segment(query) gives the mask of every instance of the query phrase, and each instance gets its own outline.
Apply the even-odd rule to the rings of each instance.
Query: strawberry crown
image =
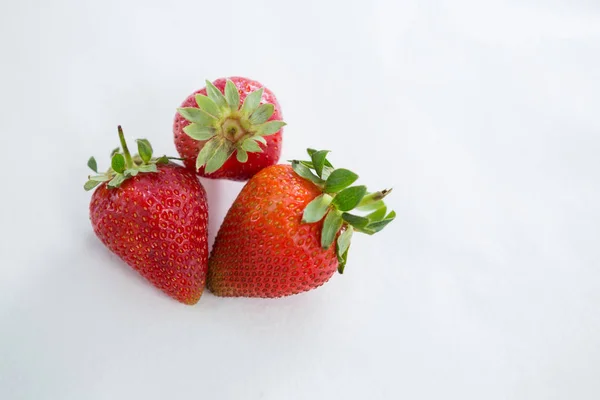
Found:
[[[158,172],[157,167],[158,164],[166,164],[173,158],[164,156],[157,158],[152,158],[153,150],[150,142],[146,139],[140,139],[136,140],[139,152],[132,157],[127,146],[121,126],[118,126],[118,132],[121,146],[114,149],[111,153],[111,167],[104,173],[98,173],[97,163],[94,157],[90,157],[87,164],[89,168],[97,174],[88,176],[88,180],[84,185],[84,189],[87,191],[91,190],[103,182],[107,182],[108,189],[118,188],[124,181],[141,173],[149,173]]]
[[[182,129],[192,139],[205,142],[196,160],[196,169],[204,167],[206,173],[216,172],[235,152],[238,162],[246,163],[249,153],[263,151],[258,143],[266,144],[265,136],[276,134],[285,124],[282,120],[267,121],[274,114],[274,105],[269,103],[260,104],[263,92],[262,88],[248,94],[241,105],[238,90],[232,80],[227,80],[223,94],[213,83],[207,80],[206,85],[207,96],[200,94],[194,95],[198,107],[186,107],[178,108],[178,113],[185,119],[191,123]]]
[[[320,150],[306,149],[312,161],[305,161],[291,160],[292,168],[299,176],[316,184],[324,192],[308,204],[304,210],[302,222],[307,223],[314,223],[324,219],[321,235],[321,246],[327,250],[333,243],[337,234],[341,231],[336,242],[336,250],[338,261],[338,272],[343,274],[353,233],[358,232],[372,235],[380,231],[396,217],[394,210],[389,212],[383,200],[391,191],[391,189],[368,193],[366,186],[350,186],[358,179],[358,175],[351,171],[341,168],[336,169],[327,159],[328,150]]]

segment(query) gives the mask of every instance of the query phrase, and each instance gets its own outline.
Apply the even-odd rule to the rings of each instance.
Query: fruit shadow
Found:
[[[209,251],[211,250],[216,236],[226,214],[229,208],[239,193],[244,184],[243,182],[235,182],[223,180],[200,178],[200,181],[206,191],[209,212],[208,227],[208,237]]]
[[[321,289],[300,295],[279,299],[219,298],[205,291],[197,306],[187,306],[174,301],[155,288],[102,245],[90,228],[69,251],[41,256],[32,261],[38,272],[12,293],[0,314],[0,353],[7,362],[0,368],[0,372],[9,386],[4,388],[16,398],[33,398],[48,393],[66,390],[73,379],[85,387],[93,387],[95,382],[91,377],[110,373],[122,357],[133,358],[127,365],[148,365],[148,373],[153,374],[144,349],[156,349],[155,360],[185,361],[192,357],[219,358],[224,348],[231,348],[231,354],[249,352],[255,354],[270,353],[270,357],[248,357],[241,361],[243,369],[257,369],[263,372],[262,388],[268,389],[272,384],[269,371],[276,365],[289,365],[291,360],[306,359],[306,349],[301,346],[289,346],[289,342],[300,343],[311,335],[317,349],[326,349],[331,335],[322,335],[321,328],[326,325],[331,313],[328,291]],[[227,384],[220,380],[229,365],[222,364],[212,377],[218,386]],[[186,346],[165,345],[165,338],[174,338]],[[119,343],[119,355],[112,352],[111,343]],[[67,371],[56,365],[69,365],[73,368]],[[307,363],[296,368],[311,368]]]

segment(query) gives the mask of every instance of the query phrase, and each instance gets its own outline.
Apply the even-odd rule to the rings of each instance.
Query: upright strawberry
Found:
[[[281,111],[275,95],[267,88],[258,82],[243,77],[219,78],[213,83],[206,81],[207,86],[188,96],[175,116],[173,129],[176,147],[186,166],[209,178],[221,178],[240,181],[246,180],[262,169],[278,162],[281,153],[282,127],[286,124],[281,121]]]
[[[290,295],[313,289],[325,283],[336,270],[343,273],[353,232],[359,232],[371,235],[381,230],[396,217],[394,211],[388,212],[383,200],[390,190],[367,193],[366,186],[351,186],[359,176],[346,169],[335,169],[326,158],[328,151],[317,151],[308,149],[312,161],[292,161],[291,165],[277,165],[265,168],[248,181],[229,210],[216,238],[209,261],[208,287],[217,296],[278,297]]]
[[[99,186],[93,194],[90,205],[90,217],[95,233],[104,245],[158,288],[173,298],[185,304],[195,304],[201,296],[205,285],[207,269],[207,224],[208,216],[206,194],[194,173],[183,167],[171,163],[167,157],[153,158],[151,144],[145,139],[137,141],[139,154],[131,157],[121,127],[118,128],[122,148],[113,150],[111,166],[106,173],[91,176],[84,186],[87,191]],[[97,164],[92,156],[87,165],[97,174]]]

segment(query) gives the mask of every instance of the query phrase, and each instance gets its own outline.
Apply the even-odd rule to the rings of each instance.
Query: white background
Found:
[[[0,399],[121,399],[596,399],[600,397],[600,162],[600,5],[596,0],[562,1],[281,1],[4,1],[0,4],[0,142],[2,170],[0,252]],[[372,189],[394,186],[389,202],[399,215],[396,221],[376,237],[356,236],[345,273],[315,291],[279,300],[221,299],[206,293],[197,306],[187,307],[167,298],[132,272],[96,240],[88,220],[89,193],[83,191],[88,156],[95,155],[102,169],[108,166],[110,150],[118,144],[115,127],[122,123],[128,138],[148,137],[158,152],[175,153],[170,125],[177,105],[208,78],[245,75],[265,83],[278,95],[287,123],[282,160],[301,157],[306,146],[331,149],[334,164],[355,169]],[[210,197],[211,239],[241,184],[204,181]]]

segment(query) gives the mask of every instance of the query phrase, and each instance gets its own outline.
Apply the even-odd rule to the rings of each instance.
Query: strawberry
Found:
[[[221,178],[239,181],[247,180],[263,168],[277,163],[281,152],[282,128],[285,124],[281,119],[281,111],[275,95],[268,89],[258,82],[243,77],[232,77],[228,79],[221,78],[213,82],[206,81],[206,87],[191,94],[182,104],[175,116],[173,129],[176,147],[186,166],[209,178]]]
[[[163,292],[182,303],[192,305],[198,301],[204,289],[207,271],[207,224],[208,216],[206,194],[194,173],[183,167],[171,163],[167,157],[152,158],[152,147],[146,139],[137,140],[139,155],[131,157],[120,126],[119,128],[122,152],[118,148],[113,151],[111,167],[106,173],[89,177],[84,189],[90,190],[99,185],[93,194],[90,205],[90,218],[94,231],[103,244]],[[87,165],[97,173],[97,164],[92,156]]]
[[[291,165],[277,165],[265,168],[248,181],[229,210],[216,238],[209,261],[208,288],[218,296],[277,297],[295,294],[313,289],[328,281],[336,270],[343,273],[353,232],[362,232],[371,235],[381,230],[396,217],[394,211],[388,212],[383,200],[390,190],[368,193],[365,186],[350,186],[359,176],[346,169],[335,169],[326,158],[328,151],[317,151],[308,149],[312,161],[292,161]]]

